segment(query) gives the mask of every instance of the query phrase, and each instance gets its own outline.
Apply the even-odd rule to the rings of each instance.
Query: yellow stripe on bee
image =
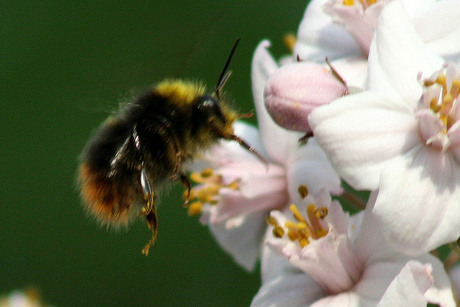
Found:
[[[182,80],[173,79],[171,80],[166,80],[160,83],[156,86],[154,90],[164,97],[168,97],[171,103],[178,106],[186,104],[191,104],[196,98],[205,95],[205,87],[200,83],[190,81],[186,81]]]

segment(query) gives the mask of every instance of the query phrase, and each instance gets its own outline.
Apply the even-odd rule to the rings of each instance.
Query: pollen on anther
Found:
[[[300,185],[298,188],[298,192],[302,199],[306,198],[308,196],[309,192],[309,191],[306,185]]]
[[[201,214],[202,213],[202,209],[203,203],[199,201],[195,201],[197,202],[194,202],[188,206],[188,214],[191,216],[196,216]]]

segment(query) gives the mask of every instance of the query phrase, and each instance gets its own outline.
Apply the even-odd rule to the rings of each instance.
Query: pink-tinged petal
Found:
[[[422,263],[418,261],[412,260],[407,263],[401,271],[391,283],[380,301],[378,306],[426,306],[428,302],[448,307],[454,307],[455,303],[451,291],[445,287],[439,291],[435,284],[434,269],[443,271],[442,267],[436,259],[432,256],[432,261],[437,263],[435,268],[432,263]]]
[[[382,225],[382,230],[389,244],[403,253],[410,255],[417,255],[428,252],[446,243],[454,241],[460,236],[460,167],[452,155],[433,150],[424,145],[420,145],[409,152],[392,161],[382,170],[381,177],[380,191],[373,211]]]
[[[352,291],[359,295],[361,297],[369,299],[373,301],[373,306],[375,306],[382,296],[394,278],[395,278],[407,261],[406,257],[397,256],[389,261],[375,262],[376,263],[367,264],[366,269],[364,270],[359,282],[355,286]]]
[[[345,95],[347,91],[347,87],[334,76],[331,71],[323,66],[317,64],[306,62],[287,64],[281,67],[271,75],[266,85],[264,94],[266,107],[273,120],[280,126],[290,130],[304,132],[312,132],[308,123],[308,116],[314,108],[321,105],[330,103],[335,99]]]
[[[293,203],[300,203],[301,200],[298,191],[299,185],[306,185],[311,195],[321,204],[326,204],[330,202],[330,195],[327,200],[322,197],[323,193],[338,195],[342,193],[340,178],[333,168],[324,152],[314,139],[310,139],[307,144],[303,146],[291,156],[288,164],[287,175],[289,198]]]
[[[360,49],[350,34],[343,27],[333,24],[330,16],[323,11],[323,6],[326,0],[313,0],[309,4],[299,27],[297,37],[297,42],[294,48],[294,56],[298,56],[303,60],[322,62],[327,56],[330,60],[341,57],[352,55],[361,55]]]
[[[289,274],[281,275],[276,278],[264,283],[253,300],[250,306],[255,307],[259,306],[263,307],[270,306],[309,306],[318,299],[325,295],[320,287],[307,275],[300,271],[295,274]]]
[[[250,191],[250,195],[245,195],[245,193],[241,191],[237,191],[227,188],[222,188],[220,194],[220,198],[215,215],[211,216],[210,223],[213,224],[223,223],[226,219],[243,214],[249,214],[258,211],[263,211],[267,212],[270,210],[279,209],[287,203],[288,199],[286,192],[285,181],[282,179],[267,177],[268,180],[258,180],[259,186],[257,187],[258,191],[252,191],[245,186],[245,190]]]
[[[441,67],[443,59],[430,51],[426,45],[420,39],[412,23],[406,13],[402,5],[399,1],[392,1],[382,11],[371,47],[369,57],[369,68],[367,84],[367,88],[384,92],[394,97],[393,99],[400,99],[410,107],[415,108],[422,93],[422,88],[417,79],[417,74],[429,75]]]
[[[457,59],[460,52],[460,45],[457,40],[460,36],[460,3],[456,0],[446,0],[432,3],[428,9],[426,6],[424,12],[419,14],[414,18],[414,22],[417,32],[421,38],[428,46],[432,50],[438,54],[443,56],[447,56],[457,54]]]
[[[233,257],[236,262],[250,272],[254,269],[258,259],[262,242],[263,235],[267,227],[265,221],[266,212],[257,212],[252,214],[241,217],[235,217],[234,220],[239,219],[237,223],[231,220],[226,223],[220,224],[210,224],[209,227],[211,232],[224,251],[228,252]]]
[[[350,33],[361,50],[363,57],[367,58],[368,53],[378,16],[386,1],[380,1],[366,8],[364,8],[362,4],[358,2],[353,5],[344,5],[342,1],[330,1],[324,5],[324,10],[329,14],[330,14],[334,22],[342,26]]]
[[[446,128],[437,115],[428,109],[423,109],[418,111],[416,116],[419,121],[419,128],[420,134],[425,144],[440,150],[447,147],[449,144],[449,140],[446,135],[442,131]]]
[[[337,171],[342,177],[356,189],[374,190],[378,187],[380,171],[388,161],[407,151],[420,142],[416,120],[414,115],[402,105],[396,104],[382,94],[370,92],[365,92],[340,98],[331,104],[315,109],[310,116],[309,121],[318,142],[324,150]]]
[[[268,41],[264,40],[258,46],[254,54],[252,62],[252,88],[257,115],[258,123],[265,148],[268,155],[272,160],[282,164],[287,157],[289,152],[293,150],[297,145],[297,141],[301,134],[288,131],[276,124],[272,119],[265,108],[264,99],[264,89],[269,76],[279,67],[266,49],[271,45]]]
[[[432,267],[429,265],[425,265],[415,261],[409,261],[407,264],[392,282],[383,296],[378,306],[425,306],[428,302],[423,295],[432,285],[431,275]]]
[[[295,273],[299,272],[299,269],[295,267],[290,263],[289,263],[288,259],[283,256],[278,252],[277,252],[268,244],[264,244],[262,248],[261,259],[260,261],[261,265],[261,275],[262,283],[265,283],[272,279],[274,279],[283,274]],[[272,236],[272,229],[268,227],[265,236],[267,242]]]

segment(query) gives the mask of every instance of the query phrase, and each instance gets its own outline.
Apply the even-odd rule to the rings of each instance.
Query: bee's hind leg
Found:
[[[148,226],[152,231],[152,237],[142,250],[142,253],[147,256],[149,251],[150,247],[153,246],[157,238],[158,228],[158,223],[156,205],[154,192],[147,173],[143,167],[140,171],[140,181],[144,197],[145,204],[137,216],[144,215],[146,216]]]

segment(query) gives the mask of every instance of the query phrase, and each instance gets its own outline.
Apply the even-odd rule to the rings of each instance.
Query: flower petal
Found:
[[[259,291],[253,300],[251,304],[252,307],[261,306],[265,307],[268,306],[306,306],[311,304],[324,295],[324,294],[320,287],[310,278],[304,273],[299,271],[297,274],[284,274],[263,284]]]
[[[436,303],[440,303],[441,306],[450,306],[454,307],[455,305],[452,295],[444,297],[434,296],[432,291],[433,283],[433,275],[432,277],[433,268],[432,264],[428,263],[424,264],[418,261],[411,260],[406,264],[402,270],[392,282],[383,296],[378,306],[426,306],[427,302]],[[442,266],[438,266],[442,269]]]
[[[460,45],[458,42],[458,37],[460,37],[460,6],[457,0],[447,0],[435,2],[427,8],[425,7],[424,13],[419,13],[414,19],[414,23],[417,31],[421,38],[428,46],[431,50],[443,56],[457,55],[457,59],[460,52]]]
[[[415,108],[422,93],[422,88],[418,82],[417,77],[419,73],[426,75],[430,75],[441,67],[443,62],[442,58],[432,53],[419,37],[412,23],[406,13],[402,4],[398,1],[393,1],[387,5],[381,13],[373,41],[371,45],[369,57],[369,67],[367,84],[367,88],[384,92],[388,95],[394,96],[394,99],[398,99],[398,95],[409,107]]]
[[[334,24],[330,16],[323,11],[323,6],[328,0],[313,0],[309,4],[299,27],[297,37],[297,42],[294,48],[294,56],[298,56],[303,60],[319,62],[323,62],[326,57],[332,60],[340,57],[352,55],[361,55],[361,50],[351,35],[342,27]]]
[[[373,190],[378,187],[380,171],[387,162],[408,150],[420,142],[415,116],[403,105],[398,105],[382,94],[370,92],[363,92],[336,100],[332,104],[315,109],[310,116],[309,121],[318,142],[325,151],[338,173],[355,188]]]
[[[237,263],[249,271],[253,270],[259,256],[263,237],[266,227],[265,218],[266,212],[258,212],[242,217],[233,218],[238,219],[238,223],[232,223],[230,219],[227,223],[219,224],[209,224],[210,230],[213,235],[222,248],[232,256]]]
[[[382,230],[390,245],[404,253],[411,255],[416,255],[430,251],[446,243],[456,240],[460,235],[460,167],[452,156],[420,145],[399,158],[395,159],[382,170],[380,191],[373,211],[382,225]]]

